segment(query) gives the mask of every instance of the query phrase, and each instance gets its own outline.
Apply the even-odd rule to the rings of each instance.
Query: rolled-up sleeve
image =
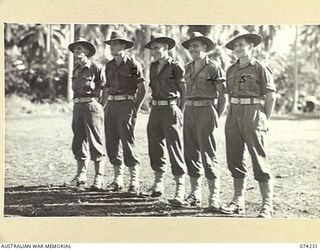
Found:
[[[210,76],[214,79],[214,83],[219,91],[220,92],[225,92],[226,88],[226,77],[225,72],[222,68],[222,67],[216,64],[214,64],[214,69],[213,76]]]
[[[271,70],[267,67],[266,66],[262,66],[261,71],[261,89],[263,94],[267,94],[266,93],[271,91],[274,92],[276,91],[276,88],[273,77]]]
[[[174,76],[176,80],[177,84],[184,83],[184,84],[186,83],[185,76],[185,71],[183,66],[179,64],[176,64],[174,68],[173,67],[174,75]]]

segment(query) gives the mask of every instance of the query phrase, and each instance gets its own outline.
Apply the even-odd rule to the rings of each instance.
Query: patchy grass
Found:
[[[50,103],[33,103],[29,100],[27,99],[14,94],[11,95],[6,97],[5,100],[5,113],[6,117],[20,117],[34,115],[46,115],[63,113],[67,113],[71,112],[73,103],[60,102]]]
[[[5,187],[15,186],[57,185],[62,185],[69,182],[73,177],[76,171],[76,167],[71,150],[72,133],[71,128],[71,110],[67,109],[65,113],[48,111],[44,113],[38,112],[44,107],[32,104],[31,115],[14,116],[13,110],[19,106],[27,109],[29,104],[17,99],[6,103],[6,108],[10,115],[6,116],[5,155]],[[277,117],[269,122],[270,131],[268,141],[269,160],[275,177],[275,217],[282,218],[320,218],[320,197],[319,193],[320,173],[319,169],[320,151],[320,140],[319,136],[320,120],[313,117],[294,119],[290,117],[283,119]],[[147,148],[146,127],[148,114],[139,114],[137,123],[136,136],[138,152],[141,160],[141,176],[140,181],[142,190],[149,188],[153,181],[153,175],[150,167]],[[218,144],[218,155],[221,165],[221,196],[224,203],[229,202],[233,194],[231,176],[226,166],[224,136],[223,127],[226,118],[222,118],[219,123],[219,127],[216,132]],[[252,170],[250,171],[246,199],[247,216],[252,217],[257,215],[261,200],[257,181],[253,180]],[[175,190],[174,181],[169,167],[165,181],[167,198],[172,198]],[[112,180],[112,172],[111,165],[107,164],[105,174],[106,184]],[[204,206],[207,206],[208,187],[205,181],[203,184]],[[88,169],[89,185],[93,181],[93,163]],[[129,173],[125,170],[125,179],[128,185]],[[189,180],[187,180],[188,187],[189,191]]]

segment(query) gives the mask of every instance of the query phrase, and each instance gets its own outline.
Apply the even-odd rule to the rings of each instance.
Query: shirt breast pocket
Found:
[[[131,69],[125,68],[126,69],[122,69],[118,74],[119,78],[119,82],[118,82],[120,91],[121,90],[124,90],[129,88],[129,86],[131,86],[134,81],[135,78],[133,72],[132,73]]]
[[[128,73],[127,73],[129,78],[137,78],[138,76],[138,71],[136,67],[133,67],[129,69]]]
[[[214,80],[209,73],[210,72],[200,72],[199,75],[199,77],[204,84],[208,84],[212,85],[214,84]]]
[[[173,72],[174,71],[168,70],[170,71],[164,71],[163,73],[159,74],[159,78],[164,82],[166,82],[170,84],[176,83],[175,82],[175,76]]]
[[[126,69],[121,70],[118,74],[118,75],[122,82],[123,81],[127,81],[131,79],[133,75],[134,74],[130,71],[132,70]]]
[[[258,84],[257,83],[256,76],[251,74],[243,74],[240,79],[239,82],[239,87],[241,91],[250,92],[254,93],[259,95],[260,93],[260,88]]]
[[[167,76],[168,79],[171,80],[175,80],[175,75],[173,70],[169,70],[168,72],[165,72]]]
[[[89,91],[93,89],[94,89],[95,85],[94,87],[95,84],[93,80],[93,76],[83,76],[82,81],[81,88],[86,89],[84,90]]]

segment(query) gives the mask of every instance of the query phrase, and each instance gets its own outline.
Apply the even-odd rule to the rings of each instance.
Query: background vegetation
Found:
[[[235,59],[231,52],[223,46],[230,37],[235,26],[231,25],[117,25],[102,24],[98,25],[84,24],[13,24],[5,24],[4,38],[5,46],[5,91],[6,97],[13,96],[20,96],[37,103],[52,103],[70,101],[72,97],[72,92],[70,86],[70,74],[73,64],[73,59],[67,48],[68,44],[82,36],[97,46],[97,52],[93,59],[97,64],[102,64],[111,59],[109,49],[103,42],[109,38],[112,30],[117,29],[125,31],[130,39],[135,40],[135,47],[129,51],[130,55],[136,58],[141,64],[145,70],[146,79],[148,79],[148,71],[150,60],[149,51],[143,48],[153,32],[160,32],[175,39],[178,45],[172,52],[172,56],[183,63],[187,63],[190,59],[187,51],[181,46],[181,42],[187,39],[191,31],[199,31],[216,41],[217,46],[209,55],[216,60],[226,69]],[[258,47],[256,52],[260,59],[270,66],[273,72],[278,91],[278,97],[276,111],[282,113],[302,110],[306,99],[312,98],[314,103],[318,102],[320,95],[320,48],[319,44],[320,30],[320,25],[289,26],[271,25],[243,25],[247,30],[256,32],[264,36],[263,44]],[[273,42],[285,33],[294,34],[292,38],[284,37],[288,41],[287,48],[281,49]]]

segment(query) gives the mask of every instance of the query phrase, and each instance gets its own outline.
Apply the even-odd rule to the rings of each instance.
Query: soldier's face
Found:
[[[243,38],[238,38],[240,39],[236,39],[234,43],[234,50],[233,50],[235,55],[239,58],[247,57],[251,52],[254,44],[247,42],[247,40]]]
[[[155,61],[157,61],[162,58],[164,58],[166,54],[168,49],[168,45],[167,44],[157,43],[155,42],[151,44],[151,54],[153,57]]]
[[[206,49],[207,48],[205,44],[204,44],[200,41],[195,40],[195,41],[190,42],[189,45],[188,49],[191,56],[193,60],[195,60],[201,58],[205,55]]]
[[[121,55],[124,51],[126,46],[125,45],[125,44],[119,41],[111,41],[110,44],[110,51],[112,56],[117,56]]]
[[[89,50],[84,46],[80,44],[81,45],[76,45],[74,49],[74,55],[76,59],[81,59],[85,57],[87,57],[87,56],[89,52]]]

